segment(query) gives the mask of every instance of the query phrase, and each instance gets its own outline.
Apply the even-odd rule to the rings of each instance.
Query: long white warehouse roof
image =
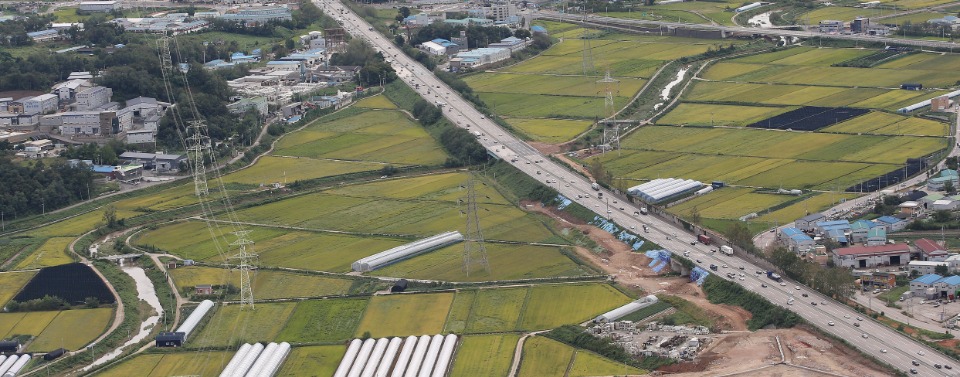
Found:
[[[463,235],[456,231],[451,231],[396,247],[390,249],[358,260],[352,264],[352,270],[359,272],[368,272],[389,264],[429,251],[463,240]]]
[[[612,310],[599,316],[594,319],[595,322],[611,322],[644,308],[653,304],[658,301],[657,297],[653,295],[649,295],[645,297]]]
[[[197,307],[175,331],[185,333],[184,337],[185,341],[190,335],[190,334],[214,305],[213,301],[207,300],[203,300]]]

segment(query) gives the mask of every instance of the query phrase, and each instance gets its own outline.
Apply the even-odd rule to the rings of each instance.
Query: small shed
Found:
[[[15,341],[0,341],[0,353],[17,353],[20,351],[21,345],[19,341],[13,340]]]
[[[187,335],[186,333],[178,332],[163,332],[158,334],[156,339],[157,341],[157,347],[178,347],[183,346],[183,342]]]
[[[908,90],[921,90],[923,89],[923,85],[919,83],[905,83],[901,84],[901,89]]]
[[[407,289],[408,283],[409,282],[405,279],[399,279],[394,285],[391,289],[392,294],[393,293],[399,292],[403,292]]]
[[[165,265],[167,265],[167,269],[174,269],[178,267],[178,265],[176,261],[170,261]]]
[[[157,335],[155,339],[157,347],[179,347],[183,345],[185,338],[185,333],[181,332],[162,332]]]
[[[207,284],[205,285],[199,285],[195,286],[195,294],[200,295],[212,295],[213,293],[213,289],[212,285]]]
[[[65,354],[67,350],[63,348],[59,348],[57,349],[52,351],[44,355],[43,358],[46,361],[50,361],[58,358]]]

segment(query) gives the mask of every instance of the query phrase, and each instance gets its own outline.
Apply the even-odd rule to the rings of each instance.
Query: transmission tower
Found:
[[[581,36],[583,42],[582,55],[583,53],[582,67],[584,76],[587,76],[593,74],[595,70],[593,63],[593,57],[591,43],[590,38],[585,34]]]
[[[603,90],[605,94],[604,103],[604,115],[607,117],[602,121],[604,122],[602,148],[610,149],[619,149],[619,125],[616,121],[615,117],[616,113],[616,109],[614,99],[614,92],[619,93],[619,80],[612,77],[610,71],[607,70],[604,78],[596,82],[604,86]]]
[[[464,245],[464,252],[463,271],[469,276],[471,269],[474,265],[478,265],[489,274],[490,270],[488,264],[486,251],[479,221],[479,216],[477,206],[475,187],[475,178],[472,174],[467,183],[467,222],[466,235]]]
[[[228,194],[223,184],[215,154],[211,149],[212,144],[207,125],[197,109],[187,78],[186,69],[182,69],[179,75],[184,86],[187,105],[185,109],[173,105],[170,109],[177,134],[188,153],[190,168],[193,174],[195,193],[202,211],[204,220],[213,240],[214,245],[226,265],[227,259],[236,260],[236,267],[240,273],[240,309],[254,309],[253,296],[250,272],[257,257],[253,250],[253,242],[248,236],[250,231],[244,230],[237,218]],[[170,81],[175,73],[170,43],[171,37],[163,36],[157,42],[165,91],[170,101],[176,103],[172,86]],[[230,225],[235,239],[229,243],[215,216],[219,212],[225,217],[224,222]],[[227,257],[225,250],[232,246],[238,249],[237,255]],[[209,158],[212,171],[208,173],[206,163]],[[210,180],[214,182],[215,192],[211,193]],[[189,121],[184,120],[184,115],[191,117]]]

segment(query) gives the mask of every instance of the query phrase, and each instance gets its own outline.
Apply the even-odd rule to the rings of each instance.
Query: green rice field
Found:
[[[499,334],[497,335],[468,335],[463,337],[450,373],[450,377],[497,377],[507,375],[512,364],[512,360],[516,344],[519,339],[519,335],[513,334]]]
[[[288,135],[277,142],[273,154],[277,156],[290,156],[306,158],[388,163],[400,165],[433,165],[442,163],[446,158],[446,154],[435,140],[422,128],[406,117],[403,112],[391,110],[371,110],[343,118],[333,117],[331,122],[321,118],[300,131]]]
[[[74,239],[69,237],[55,237],[47,240],[18,264],[15,268],[16,270],[33,269],[55,266],[74,262],[73,258],[68,254],[67,248]]]
[[[368,301],[367,299],[331,299],[329,300],[316,300],[299,302],[283,329],[277,337],[277,341],[287,341],[293,343],[316,342],[334,342],[352,339]]]
[[[345,346],[337,345],[331,345],[327,346],[316,346],[296,347],[291,350],[290,354],[284,362],[276,376],[331,376],[335,373],[336,369],[346,350]]]
[[[477,265],[472,266],[469,276],[462,269],[464,244],[458,243],[373,271],[370,275],[448,281],[477,281],[510,280],[535,278],[584,275],[590,272],[561,253],[558,247],[526,245],[515,245],[488,243],[485,244],[489,266],[489,273]]]
[[[460,290],[457,294],[448,315],[444,331],[460,333],[495,332],[523,330],[529,331],[553,328],[568,324],[578,324],[588,320],[599,314],[629,302],[629,298],[607,284],[564,284],[503,289]]]
[[[355,333],[358,338],[369,331],[371,337],[377,338],[391,336],[402,336],[432,334],[439,334],[443,328],[443,323],[454,297],[453,293],[434,293],[432,294],[416,294],[377,296],[371,298]]]
[[[574,376],[579,377],[603,375],[640,375],[646,372],[623,364],[621,364],[588,351],[574,348],[554,340],[538,336],[527,338],[523,348],[523,356],[520,367],[519,376]]]
[[[191,375],[206,376],[219,374],[236,351],[207,351],[202,353],[192,352],[162,353],[153,353],[141,354],[98,373],[98,375],[110,377],[142,376],[147,377],[162,377],[174,375]]]
[[[312,275],[300,274],[282,271],[264,270],[258,270],[252,275],[254,292],[257,292],[256,299],[296,298],[314,297],[347,294],[354,280]],[[187,266],[169,270],[169,274],[179,289],[190,288],[200,284],[223,285],[229,283],[239,287],[240,278],[238,271],[229,269],[193,266]]]
[[[304,180],[364,171],[372,171],[382,169],[384,164],[358,161],[343,161],[337,160],[288,157],[262,156],[254,166],[223,176],[223,181],[227,183],[237,183],[270,185],[272,183],[280,183],[285,185],[300,180]]]
[[[525,134],[537,140],[549,143],[561,143],[570,140],[588,130],[591,125],[591,121],[583,120],[555,119],[547,118],[505,118],[509,123],[520,130]]]
[[[292,314],[297,304],[293,302],[283,302],[281,303],[259,303],[255,305],[256,310],[240,310],[238,305],[216,306],[207,323],[197,330],[197,335],[192,337],[184,346],[191,347],[213,347],[233,345],[248,342],[271,342],[275,340]]]
[[[37,273],[34,271],[25,271],[23,272],[6,272],[0,273],[0,307],[2,307],[18,293],[22,287],[26,285],[33,277]]]
[[[30,335],[35,338],[27,346],[26,350],[33,352],[44,352],[63,347],[69,350],[77,350],[88,344],[100,335],[106,329],[113,317],[113,308],[99,308],[97,309],[85,309],[56,311],[0,313],[0,338],[5,339],[20,335]]]

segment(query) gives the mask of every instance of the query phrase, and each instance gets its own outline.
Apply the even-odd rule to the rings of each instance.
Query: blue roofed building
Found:
[[[880,226],[884,227],[887,233],[893,233],[905,229],[908,224],[906,220],[901,219],[891,216],[881,216],[873,221]]]
[[[235,64],[248,63],[254,63],[259,62],[261,57],[259,53],[257,54],[246,54],[242,52],[235,52],[231,54],[230,61]]]
[[[536,25],[535,25],[530,28],[531,32],[535,34],[537,33],[544,34],[548,34],[548,33],[547,29],[542,26]]]
[[[470,69],[502,61],[510,58],[511,54],[509,49],[497,48],[479,48],[477,49],[458,53],[450,61],[450,67],[451,71],[460,71],[466,69]]]
[[[458,44],[442,38],[438,38],[433,40],[425,42],[420,45],[421,50],[432,55],[450,55],[455,54],[460,51],[461,47]]]
[[[935,290],[935,296],[938,298],[944,298],[952,300],[958,297],[958,290],[960,290],[960,276],[952,275],[953,276],[944,277],[933,283],[933,287]]]
[[[28,37],[35,42],[41,42],[54,40],[59,37],[59,32],[54,29],[43,30],[39,31],[26,33]]]
[[[925,297],[928,289],[933,287],[934,283],[935,283],[944,277],[937,274],[928,274],[915,279],[910,282],[910,291],[916,296]]]
[[[868,233],[871,229],[878,225],[870,221],[864,220],[858,220],[850,224],[850,241],[854,243],[864,243],[867,241]]]
[[[795,252],[810,252],[815,248],[816,244],[814,240],[809,236],[805,234],[801,233],[790,236],[790,245],[791,249]]]
[[[865,243],[869,246],[876,246],[886,244],[887,242],[886,230],[882,227],[874,227],[868,231],[867,237]]]

